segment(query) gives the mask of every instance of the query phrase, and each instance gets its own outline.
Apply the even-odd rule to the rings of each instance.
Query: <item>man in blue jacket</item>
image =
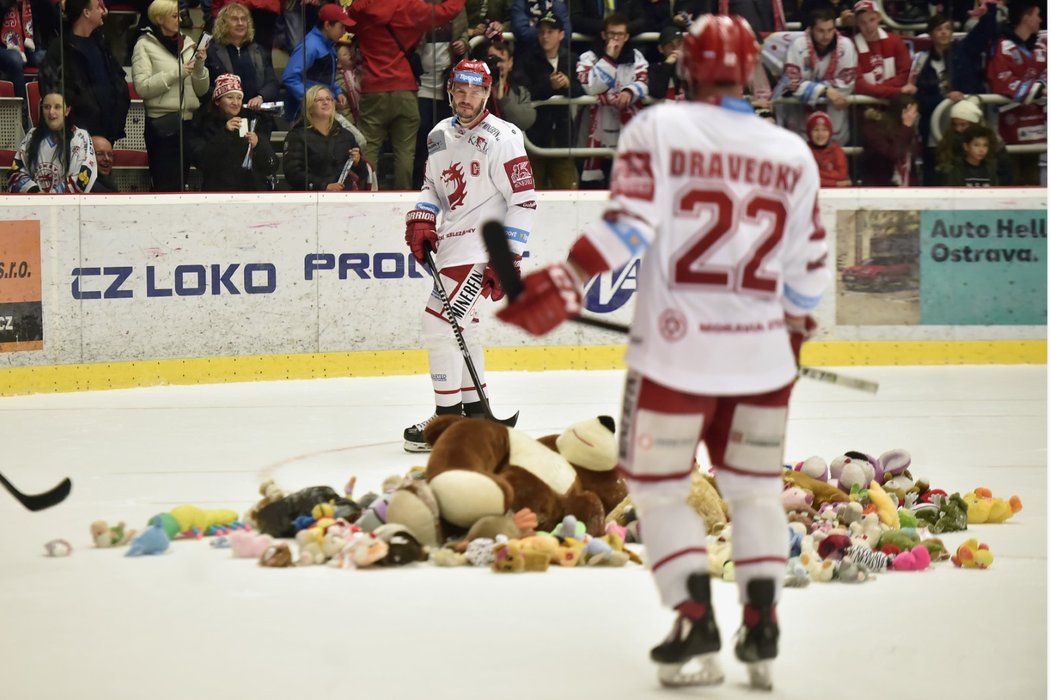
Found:
[[[347,99],[336,81],[336,41],[355,24],[345,13],[337,2],[322,5],[318,14],[317,24],[292,51],[282,77],[282,82],[288,93],[285,109],[287,120],[292,123],[299,115],[306,90],[313,85],[322,84],[330,90],[341,107],[347,106]]]

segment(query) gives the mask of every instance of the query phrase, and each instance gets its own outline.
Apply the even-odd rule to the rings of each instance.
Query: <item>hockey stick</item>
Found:
[[[51,490],[40,494],[28,495],[21,492],[0,473],[0,483],[24,506],[31,511],[39,511],[58,504],[66,498],[71,491],[72,484],[70,479],[66,478]]]
[[[513,263],[513,256],[507,243],[504,227],[498,221],[490,221],[484,224],[482,235],[490,258],[490,262],[507,296],[511,301],[521,294],[523,287],[520,276]],[[876,382],[842,375],[834,372],[807,367],[800,367],[798,376],[838,385],[871,393],[877,393],[879,386]],[[576,316],[567,320],[575,323],[620,333],[627,335],[630,331],[629,326],[584,316]]]
[[[495,418],[492,412],[480,380],[459,326],[459,321],[452,309],[451,304],[440,278],[440,273],[428,244],[424,244],[424,251],[427,263],[431,270],[440,297],[468,371],[483,408],[486,418],[510,427],[515,427],[520,411],[506,419]]]

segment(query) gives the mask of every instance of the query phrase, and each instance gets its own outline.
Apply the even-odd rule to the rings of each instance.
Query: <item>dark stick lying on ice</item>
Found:
[[[513,256],[507,243],[504,227],[498,221],[490,221],[484,224],[482,233],[492,266],[509,300],[513,300],[519,296],[523,290],[522,282],[513,262]],[[877,393],[879,386],[876,382],[843,375],[834,372],[807,367],[800,367],[798,376],[872,393]],[[629,326],[584,316],[576,316],[568,320],[578,324],[624,334],[629,334]]]
[[[40,494],[31,495],[23,494],[0,473],[0,483],[24,506],[31,511],[39,511],[58,504],[66,498],[71,491],[72,484],[69,478],[66,478],[51,490]]]

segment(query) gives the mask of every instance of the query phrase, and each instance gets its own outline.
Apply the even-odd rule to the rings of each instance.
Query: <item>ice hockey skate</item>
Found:
[[[679,607],[679,614],[669,635],[664,641],[651,650],[650,657],[658,666],[658,677],[661,684],[670,687],[718,685],[725,679],[718,656],[721,646],[720,636],[710,603],[710,580],[707,574],[692,574],[686,583],[691,599]]]
[[[751,688],[765,690],[772,690],[771,662],[777,657],[779,632],[776,616],[776,607],[773,601],[775,593],[775,585],[771,579],[756,579],[749,582],[747,588],[748,602],[745,606],[743,623],[737,633],[735,645],[735,652],[738,659],[747,665]]]
[[[406,452],[417,453],[426,453],[432,451],[432,445],[425,440],[424,433],[426,427],[437,417],[436,413],[425,420],[408,427],[404,431],[403,435],[404,441],[403,447]]]

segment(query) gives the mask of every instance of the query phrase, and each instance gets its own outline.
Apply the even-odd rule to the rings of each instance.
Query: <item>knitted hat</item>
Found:
[[[236,74],[228,73],[220,74],[216,79],[213,94],[213,101],[218,101],[220,98],[229,93],[238,93],[243,98],[244,95],[240,79]]]
[[[974,102],[968,99],[962,99],[954,104],[950,109],[949,114],[950,118],[964,120],[971,123],[980,124],[983,120],[983,113],[980,107]]]
[[[825,112],[817,111],[810,114],[806,122],[806,134],[808,138],[813,130],[818,124],[822,124],[831,132],[833,131],[830,118]]]

